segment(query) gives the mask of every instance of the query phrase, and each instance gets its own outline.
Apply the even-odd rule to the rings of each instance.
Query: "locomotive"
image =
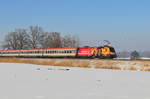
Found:
[[[0,50],[0,57],[31,57],[29,58],[36,57],[48,57],[53,58],[51,57],[57,58],[55,57],[60,58],[95,58],[106,59],[104,58],[111,59],[116,58],[117,56],[114,48],[110,46],[106,45],[98,47],[87,47],[89,46],[74,48],[50,48],[34,49],[26,49],[10,50]]]

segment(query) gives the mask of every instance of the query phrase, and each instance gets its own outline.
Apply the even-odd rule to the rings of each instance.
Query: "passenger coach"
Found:
[[[116,53],[114,48],[110,46],[103,46],[99,47],[87,47],[71,48],[55,48],[39,49],[28,49],[12,50],[0,50],[0,57],[62,57],[66,58],[64,57],[82,58],[114,58],[116,57]]]

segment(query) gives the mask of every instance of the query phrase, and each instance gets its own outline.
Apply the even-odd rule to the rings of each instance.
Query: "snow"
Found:
[[[0,99],[150,99],[150,77],[149,79],[150,72],[133,71],[113,70],[100,69],[88,68],[90,69],[84,68],[78,68],[50,66],[43,66],[27,64],[5,63],[0,63]]]

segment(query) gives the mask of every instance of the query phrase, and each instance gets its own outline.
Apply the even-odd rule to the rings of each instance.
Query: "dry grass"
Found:
[[[137,68],[133,66],[129,67],[128,66],[128,70],[137,70]]]
[[[136,65],[144,66],[140,68],[141,71],[150,71],[150,61],[129,61],[130,64],[132,64],[132,66],[125,67],[116,65],[120,63],[123,64],[128,61],[120,60],[97,60],[79,59],[81,60],[77,59],[40,59],[24,58],[0,58],[0,62],[11,63],[25,63],[30,64],[43,65],[52,66],[50,65],[57,66],[61,66],[76,67],[93,68],[111,69],[118,70],[138,70],[138,67],[137,69]]]

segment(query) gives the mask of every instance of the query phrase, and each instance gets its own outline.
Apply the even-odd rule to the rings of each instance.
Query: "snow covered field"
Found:
[[[4,63],[0,63],[0,99],[150,99],[150,72],[132,71],[111,70],[97,69],[76,68],[66,67],[43,66],[41,66],[26,64]]]

